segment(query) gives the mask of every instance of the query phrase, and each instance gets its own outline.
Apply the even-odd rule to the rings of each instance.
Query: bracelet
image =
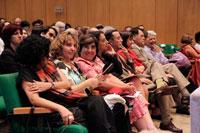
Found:
[[[49,82],[51,83],[51,87],[50,85],[49,89],[54,89],[55,88],[55,84],[53,82]]]

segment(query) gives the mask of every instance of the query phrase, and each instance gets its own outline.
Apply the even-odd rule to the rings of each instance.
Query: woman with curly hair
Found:
[[[52,42],[51,47],[51,55],[54,60],[54,61],[58,68],[60,68],[68,79],[69,80],[70,80],[72,84],[76,84],[77,85],[85,83],[89,81],[94,78],[87,79],[84,77],[83,76],[78,69],[76,63],[74,62],[74,58],[76,55],[78,47],[78,42],[76,34],[72,34],[69,32],[65,32],[63,33],[62,33]],[[112,110],[112,111],[115,115],[113,116],[118,119],[115,119],[115,123],[117,130],[119,133],[124,132],[128,132],[129,129],[128,129],[127,125],[129,125],[129,121],[128,120],[125,116],[124,109],[123,105],[118,103],[119,104],[115,104]],[[103,81],[99,81],[99,83],[98,87],[102,82]],[[92,90],[93,93],[99,91],[96,91]]]
[[[60,114],[53,120],[57,120],[58,124],[64,125],[62,124],[68,125],[74,123],[80,123],[88,127],[89,132],[104,133],[116,133],[117,131],[115,128],[111,111],[101,96],[87,96],[84,92],[85,88],[96,88],[99,82],[97,78],[93,78],[77,85],[72,84],[64,75],[60,69],[55,67],[55,64],[49,60],[49,47],[50,41],[42,37],[32,35],[25,39],[17,50],[17,53],[19,61],[22,65],[22,69],[20,71],[19,77],[22,81],[20,83],[28,98],[30,102],[34,105],[48,108],[58,112]],[[75,94],[79,94],[81,98],[74,100],[66,99],[65,95],[69,97]]]

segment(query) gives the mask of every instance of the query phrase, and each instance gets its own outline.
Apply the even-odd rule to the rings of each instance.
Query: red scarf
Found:
[[[49,62],[45,65],[46,66],[37,71],[37,75],[40,79],[41,81],[45,82],[49,81],[48,82],[56,81],[60,81],[61,80],[59,75],[57,71],[54,63],[50,61],[47,61]]]

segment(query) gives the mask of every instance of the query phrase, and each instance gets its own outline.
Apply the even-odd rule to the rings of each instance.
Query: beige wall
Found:
[[[101,23],[107,25],[111,25],[117,28],[122,29],[124,26],[129,25],[135,26],[141,24],[145,25],[147,29],[155,30],[158,34],[159,42],[164,43],[178,43],[182,34],[187,33],[195,34],[194,33],[200,30],[200,8],[197,6],[200,6],[200,0],[0,0],[0,17],[4,17],[9,20],[13,20],[15,17],[21,17],[22,19],[26,19],[30,21],[39,18],[44,20],[45,24],[50,24],[58,20],[68,22],[74,26],[81,25],[95,26],[96,24]],[[55,8],[60,6],[65,10],[60,14],[55,12]]]

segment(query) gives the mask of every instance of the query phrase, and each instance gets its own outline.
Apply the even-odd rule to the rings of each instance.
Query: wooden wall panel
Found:
[[[155,27],[156,25],[156,31],[158,35],[158,39],[160,43],[172,43],[177,41],[177,0],[167,0],[169,1],[163,0],[157,0],[156,3],[156,22]]]
[[[46,1],[44,0],[26,0],[26,6],[27,4],[26,8],[27,6],[26,10],[26,14],[27,18],[26,16],[27,20],[29,20],[31,22],[37,19],[42,19],[44,22],[45,25],[47,20],[46,17]]]
[[[133,24],[131,23],[132,13],[132,0],[128,0],[124,1],[120,0],[110,0],[109,5],[110,9],[110,13],[109,17],[110,21],[110,25],[115,27],[119,29],[123,29],[125,26]]]
[[[5,18],[6,17],[5,10],[6,6],[5,5],[5,0],[0,0],[0,17],[1,17]]]
[[[144,28],[151,29],[155,29],[155,9],[156,5],[155,4],[155,0],[133,0],[133,5],[132,10],[133,14],[132,21],[132,25],[135,26],[142,24],[146,27]]]
[[[67,23],[68,21],[71,25],[72,23],[72,26],[83,26],[88,24],[87,21],[87,15],[88,17],[87,10],[87,0],[67,0]]]
[[[67,18],[67,7],[66,3],[67,4],[66,0],[45,0],[48,1],[48,4],[46,4],[46,10],[47,24],[49,24],[53,23],[57,21],[61,21],[65,22]],[[57,10],[59,11],[59,8],[61,12],[57,12],[55,11]]]
[[[194,34],[195,32],[200,30],[200,8],[198,7],[200,4],[200,0],[160,0],[95,0],[14,0],[0,0],[0,17],[4,17],[10,21],[17,17],[21,17],[22,19],[26,19],[31,22],[34,20],[39,18],[43,20],[45,24],[50,24],[58,20],[68,22],[74,26],[82,25],[94,26],[98,23],[100,23],[113,26],[121,30],[128,25],[134,26],[142,24],[148,29],[155,30],[158,34],[159,39],[161,43],[178,43],[181,36],[185,33],[189,33]],[[64,7],[63,14],[56,14],[54,8],[58,6]]]
[[[198,19],[200,15],[199,10],[200,10],[199,7],[200,1],[198,0],[193,0],[192,2],[189,0],[179,0],[178,3],[178,26],[177,24],[178,30],[178,42],[180,42],[180,39],[182,35],[186,33],[190,33],[190,34],[194,35],[195,32],[199,30],[198,28],[200,24],[199,23],[199,19]]]
[[[16,1],[10,0],[5,0],[5,5],[6,9],[5,10],[6,14],[6,18],[9,20],[13,22],[13,20],[17,17],[21,17],[19,18],[25,19],[26,17],[26,12],[25,8],[26,9],[25,0],[14,0]]]
[[[101,24],[108,25],[109,23],[109,0],[88,0],[88,5],[87,9],[88,15],[88,21],[87,21],[89,26],[95,26],[97,24]]]

